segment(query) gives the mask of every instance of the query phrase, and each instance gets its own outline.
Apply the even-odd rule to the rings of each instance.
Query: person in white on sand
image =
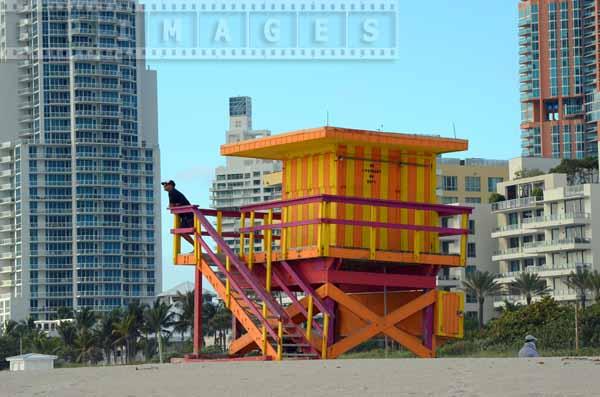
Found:
[[[525,339],[525,343],[518,353],[518,356],[522,358],[535,357],[539,357],[535,343],[537,340],[534,336],[530,335],[527,335]]]

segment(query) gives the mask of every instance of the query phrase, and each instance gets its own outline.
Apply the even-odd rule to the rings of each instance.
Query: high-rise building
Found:
[[[444,204],[460,203],[465,205],[487,203],[491,193],[495,193],[497,183],[504,181],[508,179],[508,161],[500,160],[493,160],[472,158],[468,159],[448,158],[441,158],[438,162],[438,201]]]
[[[600,119],[600,93],[599,64],[600,6],[596,0],[520,0],[519,9],[520,80],[522,148],[523,156],[554,158],[598,157],[598,123]]]
[[[215,171],[215,179],[211,188],[211,206],[216,209],[227,210],[239,210],[242,206],[254,203],[273,200],[281,198],[281,185],[273,186],[267,186],[263,181],[264,176],[281,170],[281,163],[276,161],[231,157],[227,157],[225,166],[218,167]],[[270,136],[270,130],[252,130],[252,103],[250,97],[231,97],[229,101],[229,129],[226,133],[226,142],[230,143]],[[224,218],[223,223],[223,232],[234,232],[239,226],[229,218]],[[237,249],[239,245],[239,239],[228,237],[226,239],[229,245]],[[255,245],[256,251],[261,249],[262,240],[256,240]]]
[[[52,319],[60,307],[76,309],[86,307],[98,311],[108,311],[132,302],[152,300],[161,289],[160,203],[156,87],[156,73],[147,69],[139,48],[144,48],[143,12],[137,2],[130,0],[36,0],[11,2],[0,0],[0,227],[0,322],[10,319]]]

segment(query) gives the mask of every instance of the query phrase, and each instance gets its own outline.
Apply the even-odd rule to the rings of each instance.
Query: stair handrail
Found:
[[[181,207],[176,207],[171,209],[174,214],[177,214],[193,212],[201,223],[203,228],[213,240],[216,244],[221,246],[222,253],[230,258],[231,263],[235,266],[244,279],[250,286],[258,296],[261,299],[266,302],[268,308],[271,313],[275,314],[279,318],[288,319],[283,309],[276,303],[271,295],[264,292],[264,288],[260,285],[246,266],[242,263],[238,257],[224,240],[217,232],[212,224],[202,213],[200,209],[195,206]],[[200,239],[204,248],[208,246],[204,240]],[[218,259],[215,254],[215,258]]]
[[[333,317],[333,313],[329,310],[317,295],[313,288],[309,284],[304,281],[300,275],[295,272],[291,266],[287,261],[281,261],[281,266],[292,278],[296,284],[298,284],[304,293],[313,297],[314,304],[315,304],[321,313],[326,314]]]
[[[217,266],[221,272],[225,274],[230,283],[239,294],[244,302],[248,305],[248,309],[258,318],[262,318],[264,324],[267,324],[267,331],[273,338],[277,339],[277,334],[273,328],[268,323],[267,319],[265,319],[260,311],[255,307],[253,303],[243,292],[243,291],[237,282],[226,269],[223,265],[218,257],[212,250],[208,244],[202,239],[200,239],[200,243],[203,248],[211,259]]]

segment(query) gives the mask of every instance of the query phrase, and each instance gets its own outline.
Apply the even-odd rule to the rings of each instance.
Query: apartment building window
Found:
[[[449,204],[458,203],[458,197],[450,196],[445,196],[441,198],[442,204]]]
[[[566,238],[570,240],[573,239],[583,239],[585,236],[584,227],[580,226],[576,226],[572,227],[566,227],[565,230]]]
[[[442,217],[441,220],[441,227],[446,228],[450,227],[449,226],[449,222],[450,218],[448,217]]]
[[[561,153],[560,148],[560,127],[556,125],[552,127],[552,154],[553,158],[560,158]]]
[[[469,234],[474,235],[475,233],[475,220],[470,219],[469,222]]]
[[[565,125],[564,127],[563,125],[563,158],[568,159],[572,158],[571,157],[572,148],[571,141],[571,132],[570,127],[569,125]]]
[[[480,192],[481,190],[481,178],[478,176],[466,176],[465,179],[465,190],[469,192]]]
[[[480,197],[466,197],[465,199],[465,203],[470,204],[481,204],[482,201]]]
[[[457,191],[458,189],[457,179],[458,180],[457,176],[443,176],[442,182],[443,190],[450,191]]]
[[[473,258],[476,257],[476,244],[474,243],[468,243],[467,248],[467,255],[469,258]]]
[[[568,214],[583,213],[584,211],[584,204],[583,199],[577,199],[573,200],[566,200],[564,204],[565,206],[565,213]]]
[[[504,178],[500,177],[488,177],[488,192],[492,193],[497,191],[497,184],[503,182],[504,180]]]
[[[450,253],[450,242],[444,241],[443,240],[441,247],[442,254],[447,255],[451,254]]]
[[[520,271],[520,265],[519,261],[511,261],[509,265],[509,271],[512,272],[516,272]]]

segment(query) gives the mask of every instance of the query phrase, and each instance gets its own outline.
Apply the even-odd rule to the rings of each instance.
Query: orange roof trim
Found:
[[[383,146],[406,150],[414,150],[438,154],[468,150],[468,140],[447,138],[424,135],[351,129],[334,127],[321,127],[319,128],[300,130],[257,139],[221,145],[221,155],[265,159],[281,160],[292,157],[297,153],[316,152],[322,152],[327,145],[344,144],[353,144],[379,147]]]

